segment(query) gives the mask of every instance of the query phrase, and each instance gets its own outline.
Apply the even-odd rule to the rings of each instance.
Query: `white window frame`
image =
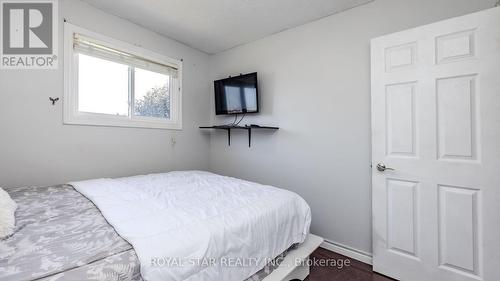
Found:
[[[78,125],[104,126],[121,127],[148,128],[182,130],[182,61],[164,56],[143,48],[127,43],[109,37],[66,22],[64,25],[64,57],[65,55],[64,69],[64,97],[63,124]],[[129,112],[129,116],[121,116],[109,114],[82,112],[78,111],[78,53],[74,51],[73,45],[75,33],[89,37],[109,47],[162,64],[174,67],[178,69],[178,76],[174,79],[170,78],[170,119],[165,119],[150,117],[134,116],[133,112]],[[132,104],[128,107],[133,109],[133,97],[128,97]]]

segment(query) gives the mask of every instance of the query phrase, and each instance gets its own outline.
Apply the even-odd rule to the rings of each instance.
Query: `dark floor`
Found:
[[[331,261],[329,266],[312,265],[310,275],[305,281],[393,281],[393,279],[374,273],[371,266],[367,264],[358,261],[333,252],[327,250],[319,247],[311,256],[312,261],[317,260],[319,263],[322,259],[325,262],[333,260],[340,260],[343,262],[346,260],[350,260],[350,265],[341,267],[338,262],[336,266],[331,266]]]

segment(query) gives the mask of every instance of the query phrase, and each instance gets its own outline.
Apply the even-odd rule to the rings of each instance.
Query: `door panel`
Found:
[[[453,269],[477,275],[479,262],[478,259],[479,237],[477,221],[478,203],[478,190],[460,187],[444,186],[440,185],[439,190],[439,249],[440,265]]]
[[[436,63],[439,64],[456,61],[462,60],[468,58],[473,58],[475,55],[475,50],[476,46],[475,39],[475,30],[473,29],[440,36],[436,38]]]
[[[477,110],[475,107],[477,103],[476,92],[476,74],[466,76],[447,78],[442,78],[437,80],[437,95],[438,149],[438,158],[444,160],[462,159],[463,160],[477,160],[477,142],[476,125],[477,119],[475,115]]]
[[[409,68],[415,66],[416,60],[416,42],[412,42],[398,46],[394,46],[386,49],[386,56],[385,54],[386,62],[386,72],[397,71],[405,68]]]
[[[389,155],[398,156],[396,155],[416,157],[415,124],[415,97],[415,82],[410,82],[408,83],[397,84],[386,86],[386,102],[387,134],[386,138],[387,142],[387,151]]]
[[[387,180],[388,208],[388,234],[388,248],[392,251],[411,256],[416,257],[418,256],[417,251],[418,248],[417,243],[417,232],[418,228],[417,223],[417,218],[416,207],[418,203],[417,200],[417,191],[418,183],[407,181],[389,179]]]
[[[372,140],[373,256],[374,270],[400,280],[431,281],[443,281],[500,280],[500,75],[500,8],[492,9],[373,39],[371,43],[372,71]],[[377,170],[378,162],[394,170]]]

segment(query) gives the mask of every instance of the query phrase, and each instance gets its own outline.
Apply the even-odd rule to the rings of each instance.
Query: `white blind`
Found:
[[[165,74],[175,78],[178,78],[178,70],[175,66],[157,62],[132,54],[128,53],[106,45],[103,43],[91,38],[74,32],[74,49],[76,52],[112,61],[123,64]]]

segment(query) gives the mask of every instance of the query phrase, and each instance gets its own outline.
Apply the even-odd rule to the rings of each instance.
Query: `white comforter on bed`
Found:
[[[293,192],[242,180],[199,171],[188,171],[157,174],[115,179],[100,179],[70,183],[77,190],[93,202],[100,210],[106,219],[122,237],[132,244],[140,260],[142,277],[149,281],[185,280],[234,281],[244,280],[264,267],[267,262],[282,253],[293,244],[303,242],[309,230],[311,219],[310,208],[302,198]]]

